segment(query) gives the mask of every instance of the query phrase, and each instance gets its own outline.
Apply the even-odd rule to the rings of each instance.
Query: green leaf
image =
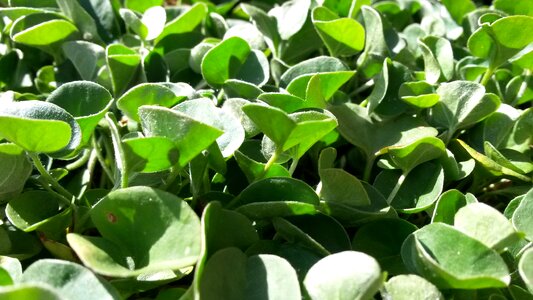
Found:
[[[401,184],[397,193],[390,201],[391,206],[404,213],[416,213],[427,209],[434,204],[443,190],[444,182],[444,172],[440,165],[433,162],[427,162],[416,167],[410,172]],[[385,170],[380,173],[373,185],[384,195],[389,195],[393,189],[405,175],[402,175],[397,172],[389,170]]]
[[[49,46],[53,44],[65,40],[77,34],[78,32],[77,28],[70,22],[59,17],[59,15],[48,13],[40,13],[27,15],[16,20],[16,21],[11,28],[10,37],[15,42],[32,46]]]
[[[250,203],[263,202],[290,201],[294,201],[306,203],[314,205],[318,205],[319,201],[319,197],[311,187],[304,182],[296,179],[290,178],[280,177],[278,178],[268,178],[257,181],[251,184],[245,189],[242,192],[230,206],[233,207]]]
[[[442,300],[445,298],[438,289],[432,284],[420,276],[414,275],[398,275],[388,280],[385,284],[385,292],[381,294],[384,297],[390,297],[393,299],[403,300],[418,299],[429,299]]]
[[[402,100],[407,103],[418,108],[428,108],[434,106],[440,99],[440,97],[437,93],[436,95],[432,85],[424,81],[417,81],[413,82],[406,82],[401,85],[398,92],[401,99]]]
[[[269,15],[264,11],[257,7],[242,2],[241,6],[244,11],[250,16],[252,22],[263,35],[265,41],[272,52],[273,52],[274,56],[278,56],[278,47],[281,41],[281,38],[277,28],[277,22],[274,16]]]
[[[533,221],[531,217],[531,214],[533,210],[533,189],[530,189],[520,203],[513,214],[512,218],[512,222],[515,228],[519,231],[525,233],[526,240],[533,241]]]
[[[167,23],[162,33],[155,39],[155,43],[158,43],[167,37],[171,37],[172,35],[176,35],[193,31],[196,27],[200,25],[205,18],[208,10],[206,4],[199,2],[201,3],[196,3],[183,13],[176,18]]]
[[[313,58],[301,62],[291,67],[286,71],[283,74],[280,79],[280,87],[287,87],[291,81],[302,75],[313,75],[316,73],[334,72],[343,71],[349,71],[345,64],[340,60],[336,58],[325,56],[321,56]]]
[[[9,277],[9,279],[12,281],[10,285],[14,283],[12,282],[18,282],[20,278],[22,275],[22,266],[19,260],[18,259],[7,256],[0,256],[0,270],[4,270]]]
[[[110,109],[113,102],[111,94],[104,88],[98,84],[88,81],[72,81],[61,86],[49,95],[46,101],[52,103],[62,108],[72,115],[80,127],[82,136],[81,145],[85,145],[89,142],[90,138],[98,123],[104,116],[106,112]]]
[[[170,168],[175,165],[178,161],[179,154],[175,144],[171,139],[164,137],[153,136],[155,137],[149,137],[133,138],[124,140],[123,143],[129,171],[147,173],[163,171]]]
[[[125,0],[124,2],[124,6],[129,9],[134,10],[140,13],[143,13],[148,9],[155,6],[159,6],[163,4],[163,0]]]
[[[444,83],[437,89],[437,93],[440,97],[440,101],[430,109],[430,121],[440,126],[444,127],[447,131],[447,138],[446,142],[450,140],[454,133],[458,130],[474,124],[482,120],[497,110],[500,104],[500,98],[493,94],[485,94],[485,88],[477,83],[465,81],[455,81],[448,83]]]
[[[6,216],[15,227],[26,232],[38,230],[42,232],[52,239],[60,238],[64,237],[64,230],[72,224],[72,210],[69,208],[62,208],[60,204],[65,203],[58,196],[49,192],[36,190],[23,193],[9,202],[6,208]],[[43,208],[37,211],[33,208],[37,205]]]
[[[245,133],[243,128],[238,119],[235,118],[224,110],[215,106],[212,101],[206,98],[201,98],[183,102],[174,107],[173,110],[178,111],[189,116],[193,119],[218,129],[224,133],[216,139],[217,143],[222,153],[223,157],[230,157],[241,145],[245,137]]]
[[[332,298],[341,300],[356,299],[370,299],[378,290],[382,284],[382,277],[379,265],[375,259],[361,252],[349,251],[345,251],[325,257],[318,262],[310,269],[305,278],[303,283],[311,299],[325,299]]]
[[[83,35],[83,38],[87,40],[93,41],[101,45],[103,42],[99,34],[97,24],[88,11],[86,11],[82,4],[78,1],[60,0],[56,0],[57,4],[63,13],[73,22]]]
[[[265,168],[265,163],[258,162],[244,154],[239,151],[235,151],[235,158],[237,163],[243,172],[250,183],[263,178],[278,177],[290,177],[289,171],[280,165],[275,164],[270,167],[266,173],[264,172]]]
[[[470,237],[449,225],[441,223],[434,223],[425,226],[409,236],[402,246],[402,257],[409,271],[416,273],[428,279],[440,289],[454,288],[459,289],[478,289],[495,287],[506,287],[510,281],[509,271],[504,261],[496,252],[475,239]]]
[[[301,299],[301,296],[296,272],[286,260],[277,256],[265,254],[251,256],[247,258],[241,251],[235,248],[226,248],[215,253],[207,263],[205,267],[204,273],[200,280],[200,285],[199,294],[202,299],[254,299],[268,295],[268,299]]]
[[[41,259],[31,265],[25,270],[20,282],[30,284],[46,284],[52,287],[62,295],[71,298],[76,298],[81,300],[98,299],[119,299],[118,292],[111,287],[110,284],[99,278],[89,270],[77,264],[65,261],[52,259]],[[79,292],[83,290],[83,294]]]
[[[423,120],[414,117],[404,116],[380,122],[371,119],[367,114],[365,109],[357,105],[351,104],[345,104],[341,105],[333,105],[328,108],[336,117],[339,123],[339,131],[344,138],[352,144],[361,148],[369,158],[375,156],[378,151],[385,147],[399,145],[404,145],[409,144],[421,138],[431,136],[436,136],[437,132],[435,129],[426,125]]]
[[[293,36],[302,29],[307,18],[311,4],[311,0],[291,0],[284,3],[280,6],[278,6],[269,11],[269,15],[274,16],[277,21],[277,26],[280,37],[284,40],[287,40]]]
[[[496,250],[500,251],[516,242],[520,238],[513,226],[505,216],[495,209],[483,203],[471,203],[459,209],[456,214],[454,220],[454,225],[457,229],[470,236],[482,242],[487,246]]]
[[[501,165],[488,157],[478,152],[467,144],[461,140],[457,139],[457,141],[461,147],[467,151],[467,153],[492,174],[498,176],[506,175],[515,177],[523,181],[529,182],[532,180],[527,176],[525,176],[513,170]]]
[[[325,256],[342,251],[351,250],[351,245],[345,229],[333,218],[323,214],[316,214],[314,215],[305,215],[293,216],[285,218],[273,218],[273,225],[276,230],[278,235],[289,242],[298,244],[313,251],[318,254]]]
[[[533,293],[533,267],[532,269],[533,263],[533,249],[530,248],[530,249],[525,252],[520,259],[518,267],[519,274],[526,285],[530,293]]]
[[[358,178],[343,170],[342,169],[332,168],[336,156],[336,152],[334,148],[327,148],[321,152],[319,159],[319,174],[321,181],[317,192],[323,201],[328,202],[333,202],[352,207],[360,207],[370,205],[370,200],[368,195],[362,184]]]
[[[337,122],[334,118],[323,113],[313,111],[299,112],[289,115],[280,109],[268,105],[251,103],[243,106],[242,109],[248,116],[280,150],[285,151],[293,147],[297,146],[294,157],[299,158],[316,142],[337,126]]]
[[[461,208],[471,203],[476,203],[474,202],[470,202],[468,197],[467,197],[458,190],[453,189],[442,193],[436,203],[433,213],[431,222],[433,223],[440,222],[452,225],[454,224],[454,218],[457,212]]]
[[[222,86],[228,79],[238,79],[261,86],[267,82],[269,77],[269,67],[265,55],[256,50],[252,50],[247,42],[239,37],[231,37],[226,39],[208,51],[203,58],[201,66],[202,74],[205,80],[213,87],[218,88]]]
[[[0,297],[5,300],[28,299],[51,300],[63,300],[64,298],[60,296],[59,292],[52,288],[47,285],[39,284],[23,284],[2,288],[0,291]]]
[[[331,99],[336,91],[352,78],[355,73],[354,71],[337,71],[335,72],[323,72],[315,74],[308,74],[297,77],[287,86],[287,90],[289,93],[298,97],[306,99],[306,106],[308,107],[325,108],[327,101]]]
[[[3,164],[0,164],[0,188],[0,203],[4,203],[9,201],[18,195],[22,190],[32,170],[32,166],[22,149],[14,144],[4,143],[0,145],[0,160]]]
[[[311,215],[319,213],[317,206],[312,204],[296,201],[269,201],[265,202],[256,202],[243,205],[239,207],[235,210],[253,220],[266,220],[278,217],[285,217],[303,215]]]
[[[407,173],[417,166],[423,163],[440,157],[445,154],[445,145],[441,140],[435,137],[425,137],[406,145],[397,145],[383,148],[379,153],[388,153],[393,163],[405,173]]]
[[[111,44],[106,49],[106,59],[107,65],[111,79],[113,90],[115,97],[122,95],[126,90],[138,83],[145,81],[145,76],[142,70],[142,61],[141,56],[131,49],[121,44]]]
[[[352,246],[353,250],[363,252],[375,258],[379,263],[382,268],[391,274],[400,274],[406,272],[406,268],[401,259],[401,247],[406,238],[412,233],[418,229],[416,226],[402,219],[384,218],[385,219],[376,220],[368,223],[359,228],[352,241]]]
[[[62,153],[68,153],[74,150],[81,143],[81,136],[80,127],[72,116],[67,111],[54,104],[35,100],[33,101],[13,102],[0,108],[0,135],[27,151],[36,152],[53,153],[59,151]]]
[[[312,12],[312,17],[313,23],[318,33],[324,42],[331,55],[336,57],[343,56],[349,56],[354,55],[361,51],[364,47],[365,39],[365,31],[362,25],[353,19],[349,18],[340,18],[327,8],[325,7],[316,7]]]
[[[117,107],[129,118],[139,123],[138,109],[143,105],[156,105],[169,108],[184,100],[194,92],[188,85],[182,83],[181,85],[175,84],[174,85],[155,83],[144,83],[135,86],[122,95],[117,101]]]
[[[179,164],[182,168],[195,157],[212,144],[218,137],[222,135],[222,131],[218,129],[196,120],[180,112],[155,106],[141,106],[139,109],[139,116],[143,130],[146,136],[160,136],[169,138],[175,143],[179,153]]]
[[[148,273],[175,271],[194,265],[199,258],[201,243],[200,237],[201,231],[199,219],[188,204],[175,195],[147,187],[132,187],[114,191],[110,193],[93,207],[90,214],[92,220],[102,237],[96,237],[84,236],[73,233],[67,235],[67,239],[70,245],[84,264],[99,274],[116,277],[130,277]],[[179,236],[180,243],[175,242]]]
[[[426,81],[431,84],[438,82],[441,77],[446,81],[451,80],[454,74],[454,62],[452,46],[447,39],[433,36],[428,36],[423,39],[418,41],[424,60],[425,73]]]
[[[362,72],[366,78],[370,78],[377,74],[380,70],[384,59],[389,55],[389,50],[386,42],[386,38],[384,32],[384,28],[381,17],[375,9],[365,5],[361,7],[361,10],[364,22],[365,32],[365,47],[363,52],[359,57],[357,61],[358,70]]]
[[[62,48],[65,55],[73,64],[83,80],[94,80],[100,67],[104,65],[105,61],[105,49],[99,45],[83,41],[70,41],[62,44]]]

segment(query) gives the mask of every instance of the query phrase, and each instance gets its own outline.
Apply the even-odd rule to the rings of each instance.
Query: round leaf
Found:
[[[0,187],[0,203],[6,202],[10,200],[22,191],[23,187],[31,173],[32,169],[31,164],[21,148],[14,144],[5,143],[0,145],[0,161],[2,162],[0,165]]]
[[[91,136],[99,121],[103,118],[105,114],[110,108],[112,104],[112,96],[107,90],[98,84],[88,81],[73,81],[63,85],[50,94],[46,101],[57,105],[64,109],[73,116],[79,125],[82,133],[82,145],[88,143]]]
[[[84,264],[99,274],[116,277],[130,277],[142,274],[169,270],[173,271],[194,265],[199,258],[201,245],[200,234],[201,236],[200,220],[188,204],[176,196],[169,193],[146,187],[132,187],[111,192],[106,197],[96,204],[90,212],[91,218],[102,237],[90,237],[72,233],[67,235],[68,242]],[[177,238],[180,242],[176,243]]]
[[[470,237],[449,225],[441,223],[434,223],[423,227],[408,237],[402,247],[402,258],[410,272],[414,272],[428,279],[439,288],[474,289],[494,287],[506,287],[510,281],[509,271],[504,261],[499,254],[475,239]]]
[[[27,151],[36,152],[52,153],[61,150],[60,153],[67,153],[72,151],[80,144],[81,138],[80,127],[72,116],[62,108],[50,103],[33,100],[20,102],[13,102],[0,108],[0,136],[4,137],[8,140],[18,145]]]
[[[438,289],[432,284],[423,278],[416,275],[399,275],[390,279],[385,284],[386,295],[391,298],[397,300],[429,299],[442,300],[445,298]]]
[[[382,284],[382,280],[381,271],[379,265],[374,258],[363,253],[352,251],[345,251],[325,257],[311,267],[306,276],[303,283],[311,299],[329,299],[331,298],[341,300],[368,299],[372,298]]]
[[[60,260],[46,259],[42,259],[37,261],[28,267],[21,278],[22,283],[34,284],[41,283],[49,285],[53,287],[62,295],[69,298],[84,300],[97,299],[103,299],[107,300],[116,299],[120,299],[118,292],[111,287],[110,284],[99,278],[93,273],[87,269],[77,264]]]

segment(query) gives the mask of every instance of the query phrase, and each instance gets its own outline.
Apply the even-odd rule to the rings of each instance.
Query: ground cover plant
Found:
[[[174,1],[152,0],[2,0],[0,30],[0,299],[334,299],[533,299],[533,191],[532,187],[533,89],[533,1],[409,0]]]

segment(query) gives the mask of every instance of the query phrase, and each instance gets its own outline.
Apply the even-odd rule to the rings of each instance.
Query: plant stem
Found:
[[[108,112],[105,116],[107,122],[108,122],[110,130],[113,143],[113,146],[117,165],[118,169],[119,167],[121,180],[120,187],[125,189],[128,185],[128,181],[127,162],[118,129],[116,125],[117,121],[112,112]]]
[[[493,74],[495,70],[495,69],[489,67],[482,78],[480,82],[481,85],[486,86],[486,85],[489,81]]]
[[[370,80],[366,82],[362,85],[349,94],[349,97],[351,97],[355,96],[364,91],[374,86],[374,81],[375,80],[371,79]]]
[[[531,71],[529,70],[525,70],[524,73],[524,80],[521,84],[519,91],[518,91],[516,96],[513,100],[511,104],[512,106],[516,106],[519,99],[523,96],[527,89],[529,80],[531,75]]]
[[[300,159],[294,158],[293,159],[289,168],[289,174],[292,176],[293,175],[295,170],[296,170],[299,160]]]
[[[273,154],[267,162],[264,167],[263,171],[261,175],[258,179],[260,179],[264,178],[264,177],[272,166],[277,160],[282,151],[280,149],[282,148],[276,148],[275,152]]]
[[[395,197],[404,181],[408,174],[408,172],[404,173],[402,173],[393,189],[389,195],[386,201],[389,205],[390,205],[392,201]]]
[[[73,206],[73,200],[75,199],[74,195],[60,185],[46,170],[39,158],[37,154],[32,152],[26,152],[31,159],[34,165],[41,175],[44,180],[51,186],[62,196],[64,196],[60,198],[69,206]]]
[[[91,152],[90,150],[85,150],[80,158],[73,162],[65,166],[65,168],[69,171],[71,171],[79,168],[85,165],[89,159]]]
[[[96,139],[93,135],[92,141],[92,145],[93,149],[96,153],[96,154],[98,161],[104,172],[108,177],[112,182],[114,179],[113,173],[111,171],[107,166],[106,163],[99,146],[97,142],[96,143]]]
[[[376,157],[373,154],[372,156],[367,158],[364,171],[363,178],[364,181],[369,182],[374,162]]]

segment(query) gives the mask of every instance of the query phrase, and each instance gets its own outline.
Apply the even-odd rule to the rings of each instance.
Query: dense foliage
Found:
[[[533,191],[532,187],[533,89],[533,0],[499,0],[486,4],[463,0],[342,0],[238,1],[77,0],[3,0],[0,26],[0,299],[283,299],[533,299]]]

